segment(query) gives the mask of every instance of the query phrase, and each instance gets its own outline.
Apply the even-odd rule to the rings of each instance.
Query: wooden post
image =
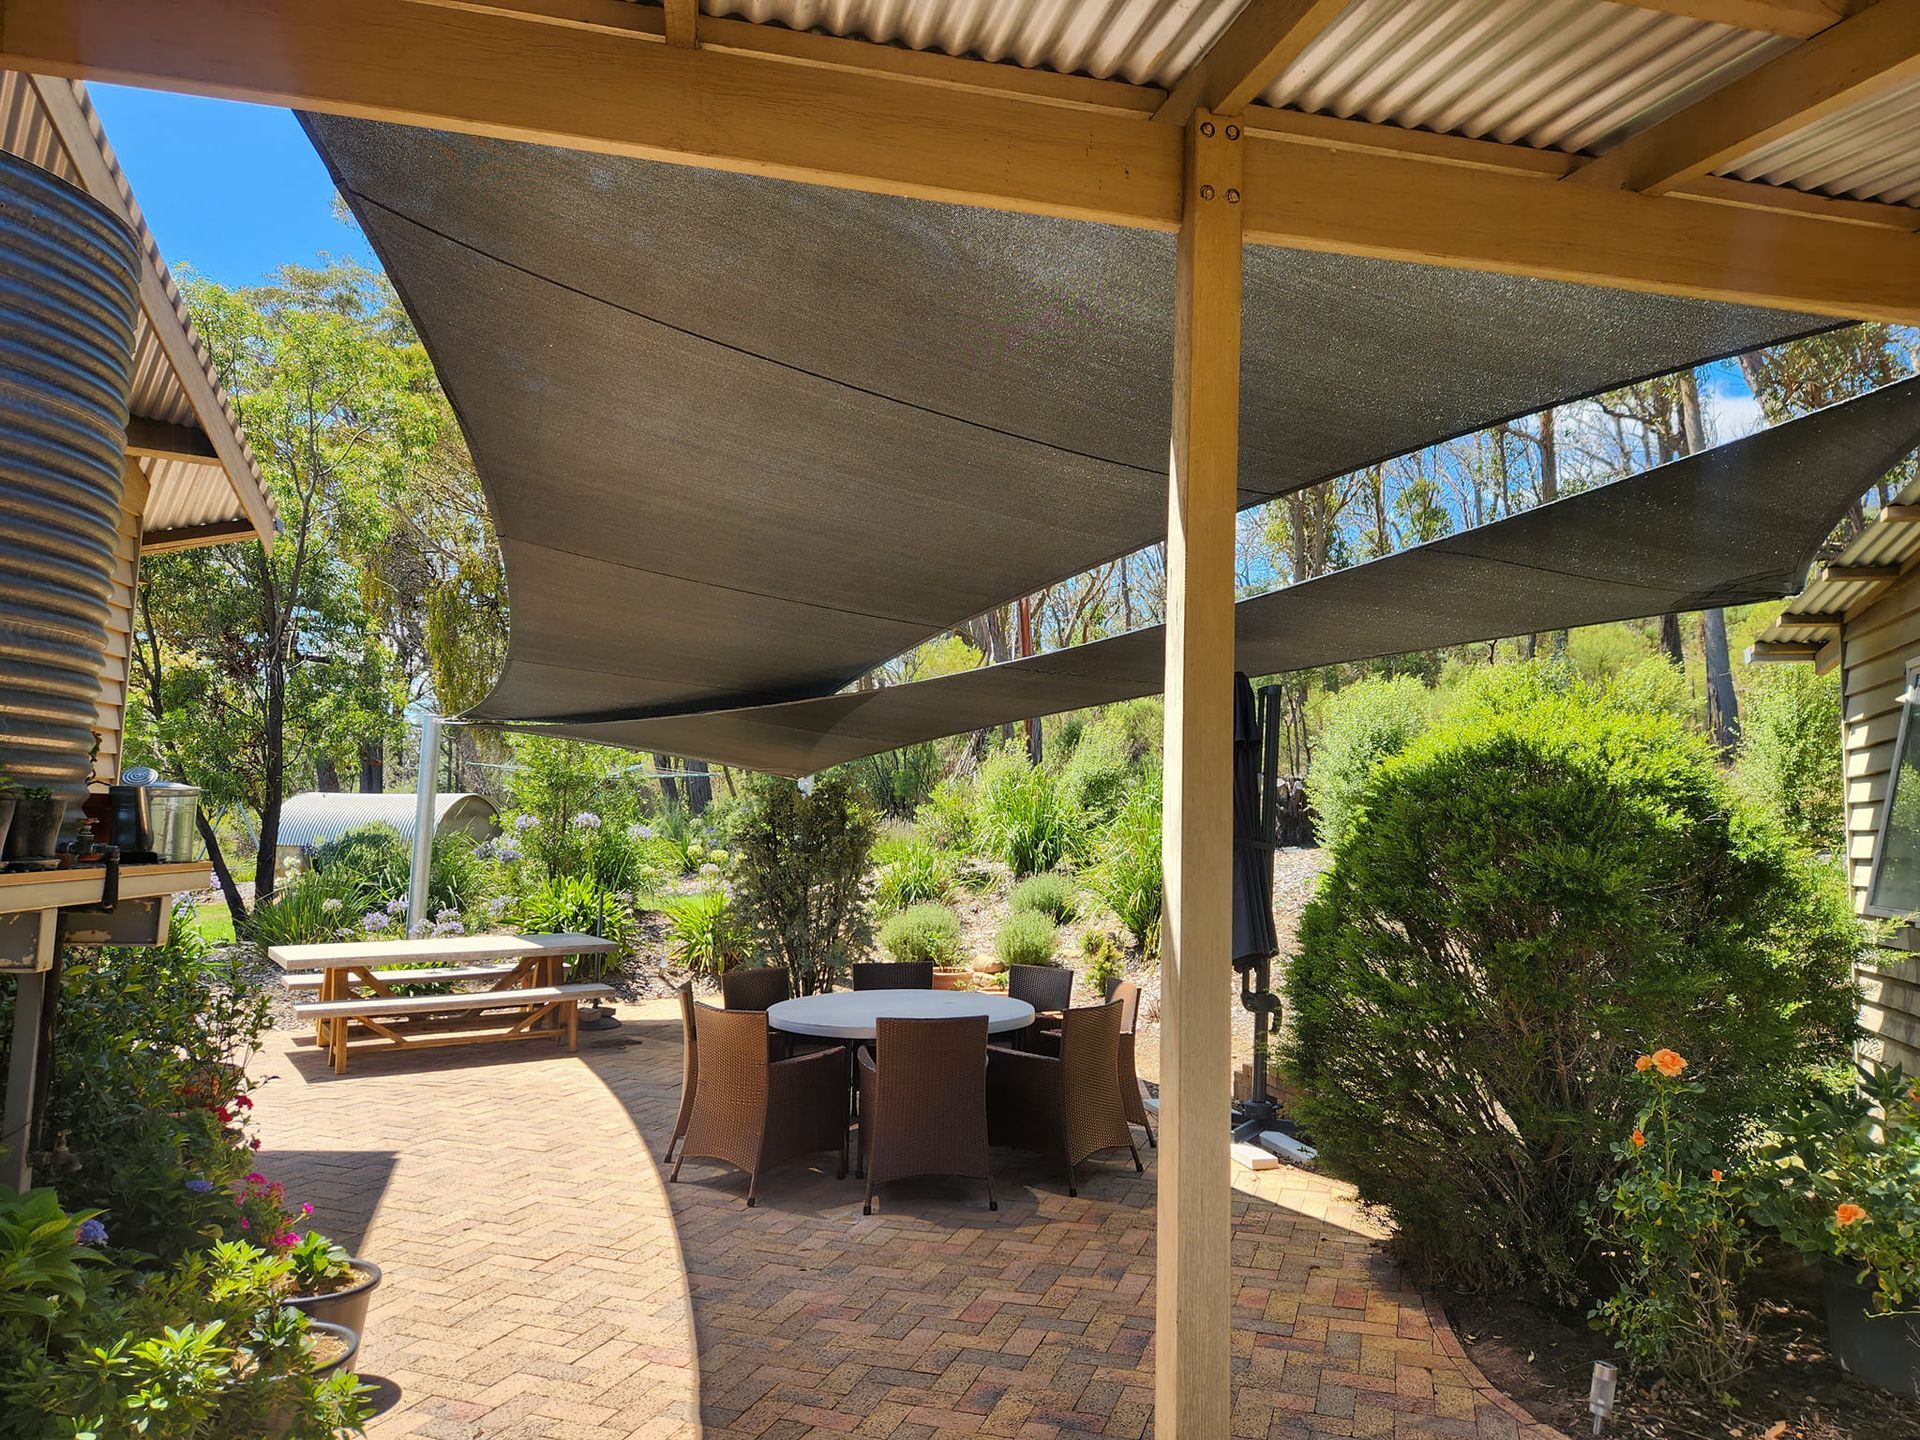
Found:
[[[1188,121],[1182,227],[1179,231],[1167,574],[1161,1102],[1158,1192],[1155,1434],[1162,1440],[1221,1440],[1230,1434],[1230,1219],[1231,765],[1234,652],[1234,557],[1241,336],[1242,152],[1240,121],[1201,109]]]

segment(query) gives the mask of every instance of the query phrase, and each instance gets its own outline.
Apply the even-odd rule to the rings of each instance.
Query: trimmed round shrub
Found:
[[[1427,1278],[1467,1288],[1519,1287],[1566,1299],[1579,1294],[1587,1240],[1582,1214],[1620,1165],[1611,1148],[1634,1127],[1634,1056],[1666,1046],[1689,1058],[1719,1107],[1705,1122],[1723,1138],[1776,1102],[1813,1065],[1843,1058],[1854,1024],[1850,967],[1860,939],[1835,878],[1800,860],[1778,827],[1733,797],[1705,743],[1669,716],[1628,713],[1586,694],[1553,696],[1434,732],[1376,770],[1306,914],[1286,983],[1292,1031],[1285,1060],[1301,1092],[1296,1108],[1327,1164],[1392,1214],[1406,1258]]]
[[[956,963],[960,953],[961,925],[958,916],[951,910],[939,904],[916,904],[890,917],[883,925],[879,934],[879,944],[894,959],[905,962],[930,962],[942,966]]]
[[[1404,748],[1426,728],[1432,695],[1417,679],[1403,677],[1363,680],[1328,696],[1320,734],[1311,759],[1307,790],[1319,839],[1329,847],[1337,844],[1352,823],[1352,809],[1378,764]]]
[[[1054,963],[1057,937],[1054,924],[1047,916],[1036,911],[1027,910],[1010,912],[995,940],[995,955],[1004,964],[1047,965]]]
[[[1010,898],[1010,909],[1016,912],[1029,911],[1045,915],[1057,923],[1067,923],[1077,917],[1079,907],[1077,886],[1071,878],[1058,872],[1046,872],[1029,877],[1014,888]]]

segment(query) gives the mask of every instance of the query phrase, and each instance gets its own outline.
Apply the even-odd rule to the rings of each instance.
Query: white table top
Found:
[[[522,960],[539,957],[613,953],[619,948],[614,942],[590,935],[560,933],[552,934],[447,936],[381,941],[359,941],[277,946],[268,949],[268,959],[282,970],[321,970],[349,967],[363,968],[382,964],[430,962],[447,965],[498,960]]]
[[[846,1039],[874,1039],[877,1018],[952,1018],[960,1016],[985,1015],[990,1033],[1020,1029],[1032,1023],[1035,1011],[1027,1002],[988,992],[895,989],[891,990],[840,991],[795,998],[774,1004],[767,1013],[771,1027],[785,1032],[823,1038]]]

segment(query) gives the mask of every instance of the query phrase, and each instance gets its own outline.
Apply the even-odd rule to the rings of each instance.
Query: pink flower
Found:
[[[250,1230],[250,1221],[244,1216],[240,1218],[239,1225],[244,1230]]]
[[[261,1140],[257,1137],[253,1137],[248,1142],[251,1149],[256,1152],[261,1148]]]
[[[250,1185],[263,1185],[267,1183],[264,1175],[256,1171],[248,1174],[245,1178],[246,1182]]]
[[[233,1103],[241,1108],[249,1110],[253,1109],[253,1103],[249,1097],[243,1094],[235,1097]]]
[[[275,1237],[274,1245],[282,1248],[291,1248],[299,1243],[299,1236],[292,1232],[287,1232]]]
[[[314,1212],[314,1207],[309,1203],[303,1202],[300,1208],[301,1213],[303,1217],[310,1217]]]

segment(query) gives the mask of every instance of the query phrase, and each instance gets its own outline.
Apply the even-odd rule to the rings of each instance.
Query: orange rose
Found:
[[[1723,1178],[1722,1170],[1717,1169],[1711,1169],[1711,1179],[1715,1182],[1720,1182]]]
[[[1835,1220],[1839,1226],[1846,1227],[1868,1218],[1868,1212],[1861,1206],[1852,1202],[1842,1202],[1835,1211]]]
[[[1651,1067],[1654,1058],[1650,1055],[1642,1054],[1635,1060],[1635,1068],[1637,1072],[1644,1072]]]
[[[1664,1048],[1655,1052],[1651,1058],[1652,1065],[1666,1078],[1675,1078],[1687,1068],[1688,1061],[1671,1049]]]
[[[1647,1142],[1642,1129],[1636,1128],[1632,1133],[1630,1138],[1633,1145],[1637,1148],[1644,1148]]]

